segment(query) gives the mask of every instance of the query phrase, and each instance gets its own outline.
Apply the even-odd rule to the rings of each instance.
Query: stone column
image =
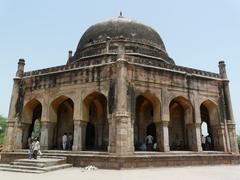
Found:
[[[42,121],[44,122],[41,122],[41,134],[40,141],[41,149],[46,150],[48,150],[52,148],[53,144],[53,134],[54,128],[56,124],[55,122],[46,121]]]
[[[116,152],[116,130],[115,121],[113,121],[113,119],[112,115],[109,115],[108,120],[109,130],[109,134],[108,147],[108,151],[109,153],[113,153]]]
[[[169,144],[169,138],[168,123],[169,125],[168,121],[164,121],[155,123],[156,124],[156,128],[157,140],[158,149],[163,152],[167,152],[170,151]]]
[[[81,151],[85,149],[85,138],[87,122],[80,120],[74,120],[74,133],[73,144],[73,148],[72,146],[73,151]]]
[[[188,127],[188,138],[189,148],[193,151],[198,151],[198,152],[202,151],[201,138],[201,124],[199,123],[191,123],[193,124],[188,124],[187,129]]]
[[[22,139],[22,147],[23,149],[28,148],[28,141],[29,131],[31,124],[26,123],[22,123],[22,128],[23,132]]]
[[[120,43],[119,42],[118,54],[118,58],[116,62],[116,85],[115,92],[116,102],[115,106],[116,108],[112,116],[112,120],[111,125],[115,125],[115,127],[109,127],[115,129],[115,133],[114,137],[116,142],[115,147],[111,146],[114,144],[111,144],[110,148],[114,148],[109,152],[113,152],[113,149],[118,155],[122,155],[133,154],[134,150],[133,139],[133,124],[131,120],[131,115],[128,111],[127,105],[128,103],[127,99],[130,98],[127,94],[128,86],[128,80],[127,69],[128,63],[124,58],[125,53],[125,49],[124,44]]]
[[[16,141],[14,141],[15,136],[14,138],[15,131],[14,133],[15,129],[14,131],[15,122],[14,121],[10,121],[8,118],[6,129],[5,131],[4,144],[4,150],[7,151],[13,151],[14,149],[14,145],[12,144]]]
[[[23,147],[23,135],[22,124],[20,123],[15,123],[15,150],[18,149],[22,149]]]
[[[230,93],[229,86],[229,81],[227,77],[226,66],[224,61],[220,61],[219,64],[219,73],[222,80],[222,84],[223,90],[224,99],[226,115],[226,119],[228,134],[229,142],[232,154],[233,153],[239,153],[239,151],[237,143],[237,137],[236,132],[235,123],[234,119],[232,106]]]
[[[133,139],[133,125],[130,118],[128,117],[130,116],[128,113],[118,112],[115,115],[114,113],[114,118],[113,120],[115,121],[116,129],[115,131],[116,135],[115,140],[116,138],[116,145],[115,143],[116,153],[119,155],[126,155],[133,154],[134,150]]]
[[[4,146],[5,151],[12,151],[15,149],[21,149],[22,147],[22,137],[21,120],[21,116],[23,101],[23,97],[22,77],[24,72],[24,68],[25,62],[23,59],[20,59],[18,63],[18,68],[16,73],[16,77],[14,79],[12,94],[11,98],[7,123],[8,125],[6,131]]]
[[[98,123],[97,126],[97,130],[98,128],[97,133],[98,131],[97,138],[98,142],[97,143],[97,147],[102,148],[103,138],[103,124],[102,123]]]
[[[225,151],[227,150],[226,145],[224,133],[224,125],[222,124],[220,125],[214,125],[210,128],[212,128],[212,139],[213,137],[212,141],[214,150],[221,151]]]
[[[169,96],[168,92],[167,87],[163,87],[161,91],[161,108],[160,115],[161,121],[158,123],[156,128],[157,132],[157,142],[159,150],[163,152],[167,152],[170,151],[169,136],[169,125],[170,119],[169,102]]]
[[[139,137],[138,141],[139,139],[138,143],[142,144],[145,143],[146,133],[147,133],[146,130],[146,124],[143,123],[143,121],[140,121],[138,127],[139,125],[138,130],[138,139]]]
[[[200,106],[198,94],[195,91],[193,94],[193,100],[194,104],[193,111],[193,123],[188,127],[189,129],[188,139],[189,139],[191,143],[189,143],[190,148],[192,151],[196,151],[200,152],[204,149],[202,149],[201,138],[202,135],[201,130],[201,125],[202,121],[201,117]]]
[[[238,154],[239,152],[237,140],[236,130],[236,126],[235,123],[234,123],[228,122],[230,123],[227,123],[228,130],[228,134],[230,141],[231,152],[234,153]]]

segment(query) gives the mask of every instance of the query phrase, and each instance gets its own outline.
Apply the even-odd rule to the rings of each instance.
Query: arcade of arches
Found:
[[[173,98],[170,102],[168,110],[169,116],[169,121],[161,122],[161,103],[157,97],[150,93],[143,93],[136,97],[136,104],[134,126],[134,143],[135,151],[140,151],[142,145],[146,143],[146,136],[151,135],[153,138],[153,143],[157,145],[157,151],[189,151],[204,150],[225,151],[223,134],[219,133],[219,129],[220,123],[218,109],[216,104],[209,100],[204,101],[199,108],[201,122],[197,123],[194,117],[194,109],[190,101],[181,96]],[[23,118],[24,127],[23,132],[23,148],[27,148],[27,139],[32,133],[35,121],[40,119],[41,125],[41,132],[40,139],[43,149],[62,149],[62,137],[65,133],[73,135],[73,143],[69,149],[77,150],[102,151],[107,151],[109,144],[109,138],[111,131],[109,128],[108,119],[107,98],[102,94],[98,92],[94,92],[85,97],[81,105],[82,120],[74,119],[75,108],[76,104],[72,99],[66,96],[60,96],[51,102],[48,108],[49,111],[48,122],[41,120],[42,114],[42,105],[38,100],[34,99],[24,105]],[[203,145],[201,135],[210,137],[210,144],[207,146]],[[207,132],[204,135],[203,131]]]

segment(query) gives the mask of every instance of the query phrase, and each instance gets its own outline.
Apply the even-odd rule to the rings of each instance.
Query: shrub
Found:
[[[4,118],[4,117],[0,115],[0,145],[3,144],[4,138],[4,134],[6,127],[6,118]]]

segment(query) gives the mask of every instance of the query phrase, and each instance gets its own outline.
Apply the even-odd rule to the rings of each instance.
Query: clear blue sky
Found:
[[[124,17],[135,19],[153,27],[161,36],[166,46],[169,55],[175,60],[176,64],[214,72],[218,72],[218,61],[223,60],[227,63],[228,77],[231,82],[230,86],[235,118],[239,127],[240,121],[240,113],[239,109],[240,99],[240,35],[240,0],[203,0],[199,1],[187,0],[170,0],[166,1],[156,0],[140,1],[142,0],[89,0],[85,1],[75,0],[43,0],[39,1],[27,0],[0,0],[0,80],[1,84],[0,91],[0,114],[7,116],[12,88],[13,80],[16,71],[18,59],[23,57],[26,61],[26,71],[65,64],[67,60],[67,56],[68,50],[75,50],[81,36],[89,26],[103,20],[117,17],[122,10]]]

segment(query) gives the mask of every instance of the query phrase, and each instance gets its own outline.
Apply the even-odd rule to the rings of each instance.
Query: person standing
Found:
[[[30,137],[29,136],[27,141],[28,143],[28,148],[30,149],[32,146],[32,138]]]
[[[38,140],[36,139],[35,138],[33,145],[33,158],[36,159],[37,159],[37,156],[40,149],[40,144]]]
[[[153,139],[154,139],[152,135],[150,134],[145,138],[147,146],[147,150],[150,151],[152,150],[153,143]]]
[[[62,144],[63,150],[66,150],[67,146],[68,138],[67,139],[67,134],[65,132],[62,138]]]
[[[28,141],[28,150],[29,148],[28,153],[28,158],[31,159],[32,159],[33,149],[31,136],[30,138],[29,136]]]
[[[72,150],[73,141],[73,137],[72,133],[69,133],[68,140],[68,150]]]
[[[207,150],[212,150],[212,141],[210,136],[209,134],[206,138],[206,146]]]
[[[206,150],[206,136],[205,138],[203,134],[201,137],[201,139],[202,149],[205,150]]]

